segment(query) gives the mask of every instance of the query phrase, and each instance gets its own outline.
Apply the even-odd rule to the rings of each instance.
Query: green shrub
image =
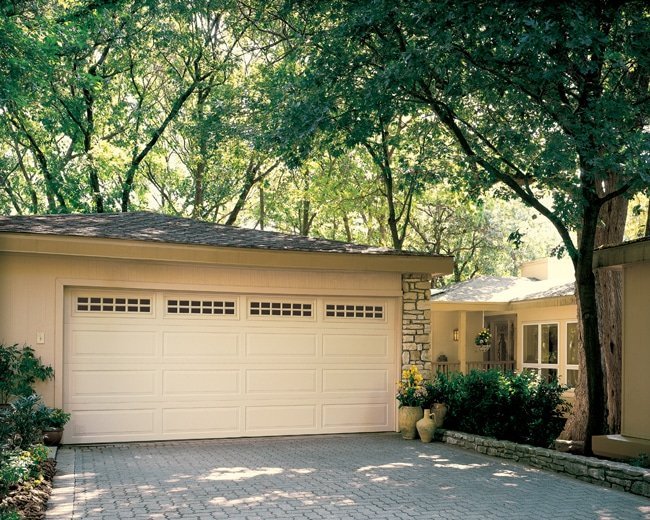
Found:
[[[43,426],[45,429],[50,428],[59,429],[64,427],[66,423],[70,420],[71,414],[64,412],[64,410],[59,408],[51,408],[44,405],[41,405],[38,412],[43,420]]]
[[[46,423],[47,415],[45,411],[48,407],[43,407],[40,402],[40,396],[33,394],[25,397],[20,397],[11,403],[10,407],[2,410],[0,418],[0,447],[7,450],[18,449],[27,450],[33,445],[41,443],[43,439],[43,430]]]
[[[0,499],[5,496],[12,487],[26,481],[35,480],[42,478],[40,471],[42,463],[47,459],[48,451],[42,444],[38,444],[27,450],[16,449],[0,451]]]
[[[7,404],[14,398],[34,394],[33,384],[37,381],[45,381],[54,376],[52,367],[44,365],[32,348],[26,345],[20,348],[17,344],[11,345],[0,344],[0,404]]]
[[[0,520],[21,520],[21,517],[18,512],[14,511],[4,510],[0,507]]]
[[[561,432],[565,421],[563,415],[568,409],[568,404],[562,400],[562,394],[565,389],[555,381],[546,382],[527,372],[516,374],[492,370],[483,372],[473,371],[466,375],[460,374],[447,375],[439,373],[434,381],[428,383],[427,390],[439,402],[445,402],[449,408],[445,421],[446,428],[504,440],[544,447],[549,447]]]

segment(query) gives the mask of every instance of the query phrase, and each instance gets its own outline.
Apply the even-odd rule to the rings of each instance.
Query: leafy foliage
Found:
[[[53,371],[52,367],[44,365],[32,348],[26,345],[20,347],[16,344],[8,345],[0,343],[0,404],[7,404],[13,397],[29,396],[35,392],[33,386],[36,381],[45,381],[53,377]]]
[[[5,449],[18,449],[25,450],[34,445],[41,443],[43,438],[43,430],[50,413],[46,407],[41,406],[40,397],[36,394],[31,395],[20,397],[11,403],[9,407],[0,410],[0,445]]]
[[[544,447],[550,447],[561,431],[565,420],[563,416],[568,410],[568,405],[562,398],[562,393],[565,389],[555,381],[544,381],[529,373],[525,372],[518,374],[490,370],[485,372],[473,371],[466,375],[460,374],[447,375],[439,373],[433,381],[427,383],[428,393],[438,402],[445,402],[449,408],[445,421],[445,427],[454,430]]]
[[[39,469],[41,464],[47,459],[47,450],[41,443],[24,450],[18,449],[4,450],[0,451],[0,502],[12,487],[28,480],[37,479],[40,477]],[[7,516],[0,516],[0,518],[10,518],[10,511],[5,512],[0,510],[0,515],[6,514]]]

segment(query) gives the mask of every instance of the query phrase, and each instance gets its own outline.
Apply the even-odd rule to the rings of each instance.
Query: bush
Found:
[[[0,447],[4,450],[11,450],[16,449],[27,450],[33,445],[42,443],[43,437],[43,430],[45,426],[47,418],[47,407],[43,407],[40,402],[40,397],[35,394],[25,397],[21,397],[17,399],[11,404],[9,408],[3,409],[0,416]]]
[[[64,410],[59,408],[51,408],[44,405],[41,405],[38,411],[39,415],[42,417],[44,429],[62,429],[71,418],[71,414],[64,412]]]
[[[0,404],[5,404],[10,402],[12,398],[29,396],[34,393],[33,385],[37,381],[45,381],[54,376],[52,367],[44,365],[40,359],[36,357],[34,350],[26,345],[19,348],[17,344],[11,345],[0,344]]]
[[[25,481],[39,479],[41,478],[40,471],[41,465],[47,458],[48,453],[46,448],[41,443],[32,447],[28,450],[15,449],[11,450],[2,450],[0,453],[0,499],[6,495],[11,488]]]
[[[570,407],[562,398],[562,394],[565,389],[555,381],[548,382],[538,379],[536,375],[526,372],[518,374],[506,373],[493,370],[483,372],[473,371],[466,375],[460,374],[447,375],[439,373],[435,380],[426,385],[429,395],[435,396],[437,402],[445,402],[449,408],[445,421],[445,427],[454,430],[543,447],[550,447],[562,430],[565,420],[563,415]]]

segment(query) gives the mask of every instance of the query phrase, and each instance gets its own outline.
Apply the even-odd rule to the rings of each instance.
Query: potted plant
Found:
[[[26,345],[20,348],[17,344],[11,345],[0,344],[0,408],[7,408],[10,402],[17,397],[27,397],[34,393],[33,385],[37,381],[46,381],[53,376],[53,368],[43,364],[40,358],[36,357],[34,350]]]
[[[483,328],[478,334],[475,339],[475,344],[478,350],[485,352],[490,349],[491,345],[491,334],[489,329]]]
[[[55,408],[43,407],[43,441],[46,446],[58,446],[62,439],[65,424],[70,420],[71,415],[60,408]]]
[[[448,409],[447,404],[447,377],[439,373],[433,381],[426,381],[425,386],[427,393],[427,399],[424,406],[432,411],[434,415],[434,419],[436,428],[440,428],[442,425]]]
[[[416,424],[423,416],[422,405],[427,401],[427,392],[423,382],[423,376],[421,375],[417,366],[413,365],[402,372],[402,378],[398,385],[398,391],[396,397],[400,404],[399,411],[399,425],[401,434],[404,439],[415,439],[417,434]]]

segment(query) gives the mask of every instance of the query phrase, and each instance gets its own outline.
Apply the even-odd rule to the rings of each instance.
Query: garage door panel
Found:
[[[388,370],[384,369],[323,369],[323,391],[326,392],[387,392],[389,389],[389,377]]]
[[[259,434],[280,430],[286,432],[287,430],[300,431],[317,429],[316,410],[316,405],[290,405],[264,406],[250,406],[246,407],[246,432]]]
[[[131,397],[156,395],[156,385],[158,374],[156,370],[74,370],[69,371],[69,394],[72,399],[77,399],[85,397],[104,398],[110,399],[116,396],[127,396]]]
[[[113,358],[134,357],[156,357],[156,330],[116,330],[103,324],[101,328],[95,328],[91,330],[74,330],[70,337],[70,348],[69,352],[74,358],[93,357]]]
[[[249,360],[262,359],[276,359],[280,357],[285,361],[289,362],[293,362],[300,358],[315,359],[317,355],[317,336],[313,334],[282,332],[270,330],[268,332],[260,333],[250,333],[246,334],[246,356]]]
[[[363,431],[369,428],[388,428],[389,412],[387,403],[381,403],[371,404],[365,403],[351,403],[347,404],[323,404],[323,428],[338,430],[343,427],[358,431]]]
[[[213,396],[224,396],[238,394],[240,391],[240,370],[214,370],[203,369],[199,370],[163,370],[163,397],[167,396],[182,395],[197,395],[203,397],[208,395]]]
[[[289,392],[314,393],[318,391],[318,375],[317,370],[313,369],[293,370],[270,369],[266,370],[246,370],[246,383],[245,392],[248,394],[256,393],[269,394],[273,395],[278,393]]]
[[[389,338],[384,334],[380,335],[376,334],[371,335],[367,334],[335,334],[323,333],[323,355],[324,361],[342,362],[346,358],[362,358],[371,362],[384,362],[390,358],[389,345]]]
[[[235,358],[239,356],[239,334],[235,333],[203,332],[184,331],[182,332],[163,332],[163,357],[178,362],[182,362],[188,360],[192,361],[198,358]]]
[[[66,434],[69,429],[73,439],[72,442],[83,442],[84,438],[96,436],[104,436],[108,435],[117,437],[135,434],[151,434],[155,431],[154,426],[156,413],[154,408],[144,408],[140,409],[120,410],[112,410],[74,411],[70,425],[66,427]]]
[[[235,434],[239,431],[240,415],[240,408],[235,406],[224,406],[220,407],[180,408],[164,408],[162,411],[162,425],[163,433],[186,433],[208,434],[212,433],[221,435],[227,433]]]

